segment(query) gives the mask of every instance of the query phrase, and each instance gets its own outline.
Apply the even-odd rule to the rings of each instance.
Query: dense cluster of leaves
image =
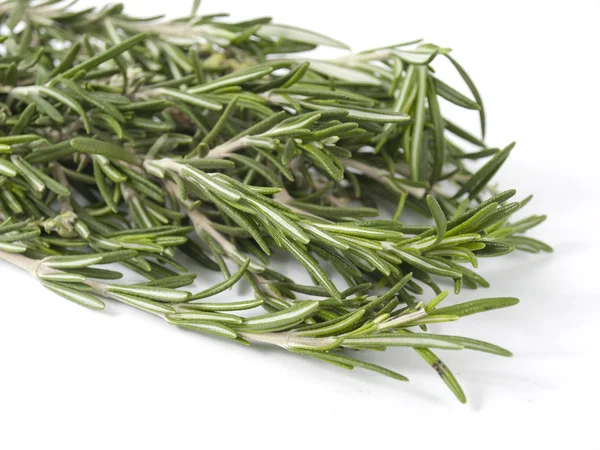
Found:
[[[522,233],[545,220],[541,215],[516,221],[510,218],[529,201],[512,201],[515,191],[495,192],[488,184],[510,153],[513,145],[500,150],[484,145],[485,115],[481,98],[471,79],[445,48],[418,42],[371,50],[326,61],[293,56],[321,45],[345,48],[341,42],[302,29],[274,24],[267,18],[231,24],[216,16],[191,15],[177,20],[142,19],[124,15],[122,5],[76,11],[56,0],[38,2],[13,0],[0,5],[0,258],[26,269],[49,290],[83,306],[101,310],[109,298],[163,317],[168,323],[242,342],[265,342],[346,368],[363,367],[403,380],[404,376],[356,358],[343,349],[384,349],[389,346],[410,346],[439,373],[461,402],[466,399],[454,376],[430,349],[471,349],[507,356],[511,353],[497,346],[468,338],[427,333],[427,325],[518,303],[514,298],[483,299],[441,308],[437,306],[449,293],[441,288],[450,282],[455,292],[489,285],[476,271],[478,258],[504,255],[516,249],[534,252],[552,249]],[[303,285],[269,267],[269,256],[280,249],[292,255],[310,274],[315,285]],[[180,252],[209,270],[223,272],[224,281],[195,294],[184,289],[195,281],[178,256]],[[479,113],[482,137],[476,137],[441,114],[444,101]],[[437,78],[430,64],[437,58],[449,58],[471,93],[467,96]],[[252,286],[254,299],[230,303],[204,301],[243,280]],[[433,219],[434,226],[411,225],[398,221],[405,207]],[[148,279],[136,284],[117,283],[123,273],[97,266],[115,263]],[[267,313],[250,317],[233,313],[260,307]],[[332,281],[332,270],[344,277],[345,289]],[[396,209],[391,220],[380,218],[379,210]],[[469,160],[490,159],[471,172]],[[431,288],[434,298],[423,304],[424,288]]]

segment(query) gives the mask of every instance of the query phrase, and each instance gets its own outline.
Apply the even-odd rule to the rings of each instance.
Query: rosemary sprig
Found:
[[[479,113],[483,135],[486,125],[482,99],[472,80],[445,48],[419,42],[355,53],[328,62],[288,56],[323,45],[345,48],[343,43],[309,31],[272,23],[268,18],[231,24],[218,16],[193,15],[172,21],[143,21],[125,14],[121,5],[77,12],[60,1],[6,1],[0,4],[0,22],[4,25],[0,42],[0,258],[29,272],[53,293],[92,309],[104,309],[106,299],[122,302],[165,319],[171,324],[245,343],[263,342],[346,368],[359,367],[406,381],[404,376],[361,360],[351,350],[385,349],[390,346],[411,347],[436,370],[460,401],[467,399],[454,376],[430,349],[467,349],[508,356],[510,352],[492,344],[468,338],[427,333],[427,325],[516,304],[515,298],[481,299],[446,307],[437,307],[448,295],[448,282],[455,292],[489,286],[468,264],[477,269],[478,257],[501,256],[516,249],[533,252],[552,251],[547,245],[523,234],[546,218],[536,215],[515,221],[512,216],[530,200],[512,201],[515,191],[496,192],[489,183],[514,148],[494,149],[443,115],[445,101]],[[269,266],[270,255],[282,250],[292,255],[314,280],[314,286],[301,285]],[[223,281],[193,293],[194,278],[178,255],[182,252],[208,270],[222,271]],[[437,58],[448,58],[469,87],[472,98],[435,77],[432,66]],[[225,303],[206,300],[243,280],[252,285],[254,299]],[[434,226],[416,226],[398,221],[406,207],[433,219]],[[133,284],[120,283],[123,272],[97,267],[116,263],[145,277],[149,281]],[[348,286],[336,285],[322,265],[326,260],[343,278]],[[379,218],[379,210],[396,208],[392,221]],[[248,317],[236,312],[264,308],[265,312]],[[474,172],[469,161],[490,158]]]

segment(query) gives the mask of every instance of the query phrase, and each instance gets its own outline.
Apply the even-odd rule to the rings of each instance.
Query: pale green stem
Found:
[[[383,184],[385,178],[392,178],[389,172],[386,170],[374,167],[360,161],[344,158],[340,158],[340,162],[347,168],[352,168],[361,172],[366,176]],[[405,189],[407,193],[416,198],[422,198],[426,192],[426,188],[421,188],[403,185],[403,189]]]
[[[41,261],[31,259],[21,254],[15,253],[11,253],[0,251],[0,258],[28,272],[33,276],[37,276],[36,274],[41,262]]]
[[[243,137],[234,141],[228,142],[218,146],[209,151],[205,157],[208,158],[224,158],[229,154],[242,149],[248,146],[249,144],[248,140]]]

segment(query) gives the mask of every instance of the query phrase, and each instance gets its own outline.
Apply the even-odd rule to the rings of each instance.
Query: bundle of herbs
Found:
[[[530,199],[514,200],[515,190],[497,192],[489,183],[514,147],[490,148],[484,142],[486,123],[482,99],[470,77],[447,49],[418,41],[344,55],[334,60],[307,59],[305,53],[319,46],[347,47],[335,40],[303,29],[275,24],[268,17],[233,24],[220,15],[198,16],[196,4],[189,16],[174,20],[126,16],[121,5],[77,10],[59,0],[31,1],[12,0],[0,4],[0,259],[26,270],[52,292],[88,308],[103,309],[105,300],[121,302],[162,318],[170,324],[244,343],[267,343],[348,369],[363,367],[403,381],[405,376],[362,360],[363,351],[410,346],[433,367],[460,401],[466,398],[455,377],[433,351],[467,349],[509,356],[507,349],[471,338],[428,333],[427,324],[453,321],[467,315],[517,304],[516,298],[488,298],[439,307],[448,294],[489,285],[476,271],[478,258],[503,256],[516,249],[530,252],[551,251],[547,245],[522,234],[546,219],[538,214],[519,220],[511,219]],[[314,285],[301,284],[268,265],[275,252],[287,252],[311,275]],[[442,113],[447,103],[474,111],[481,123],[481,137],[471,134]],[[448,59],[466,83],[467,95],[436,77],[433,66],[438,59]],[[252,299],[227,303],[209,300],[241,281],[251,285]],[[199,275],[204,270],[222,272],[223,281],[193,293],[196,275],[188,272],[191,259]],[[427,226],[402,222],[407,208],[433,220]],[[146,281],[127,284],[118,280],[133,270]]]

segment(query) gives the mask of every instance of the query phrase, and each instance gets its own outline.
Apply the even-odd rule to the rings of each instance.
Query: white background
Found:
[[[502,188],[517,188],[520,195],[537,194],[527,212],[548,214],[550,219],[532,234],[552,244],[557,252],[551,255],[514,254],[497,261],[482,261],[481,270],[494,286],[487,290],[462,292],[461,300],[503,295],[518,296],[522,301],[518,307],[463,319],[435,330],[480,338],[505,346],[516,353],[511,359],[469,352],[443,352],[443,359],[454,371],[470,399],[466,407],[457,402],[434,372],[409,350],[397,349],[370,357],[407,375],[412,383],[401,383],[357,369],[349,372],[270,348],[248,348],[167,326],[158,319],[110,302],[104,314],[88,311],[50,294],[21,272],[0,262],[0,449],[98,449],[243,448],[399,448],[412,445],[428,448],[492,449],[559,448],[599,449],[597,427],[600,298],[598,286],[598,161],[599,83],[598,58],[600,3],[589,1],[551,2],[406,1],[372,0],[364,2],[245,0],[205,0],[203,13],[227,11],[242,19],[271,14],[279,22],[307,27],[336,37],[358,50],[422,37],[437,44],[454,48],[455,56],[470,73],[484,97],[489,119],[489,144],[501,146],[515,139],[519,143],[497,178]],[[128,12],[139,15],[188,13],[188,2],[154,2],[126,0]],[[249,295],[235,289],[220,298]]]

